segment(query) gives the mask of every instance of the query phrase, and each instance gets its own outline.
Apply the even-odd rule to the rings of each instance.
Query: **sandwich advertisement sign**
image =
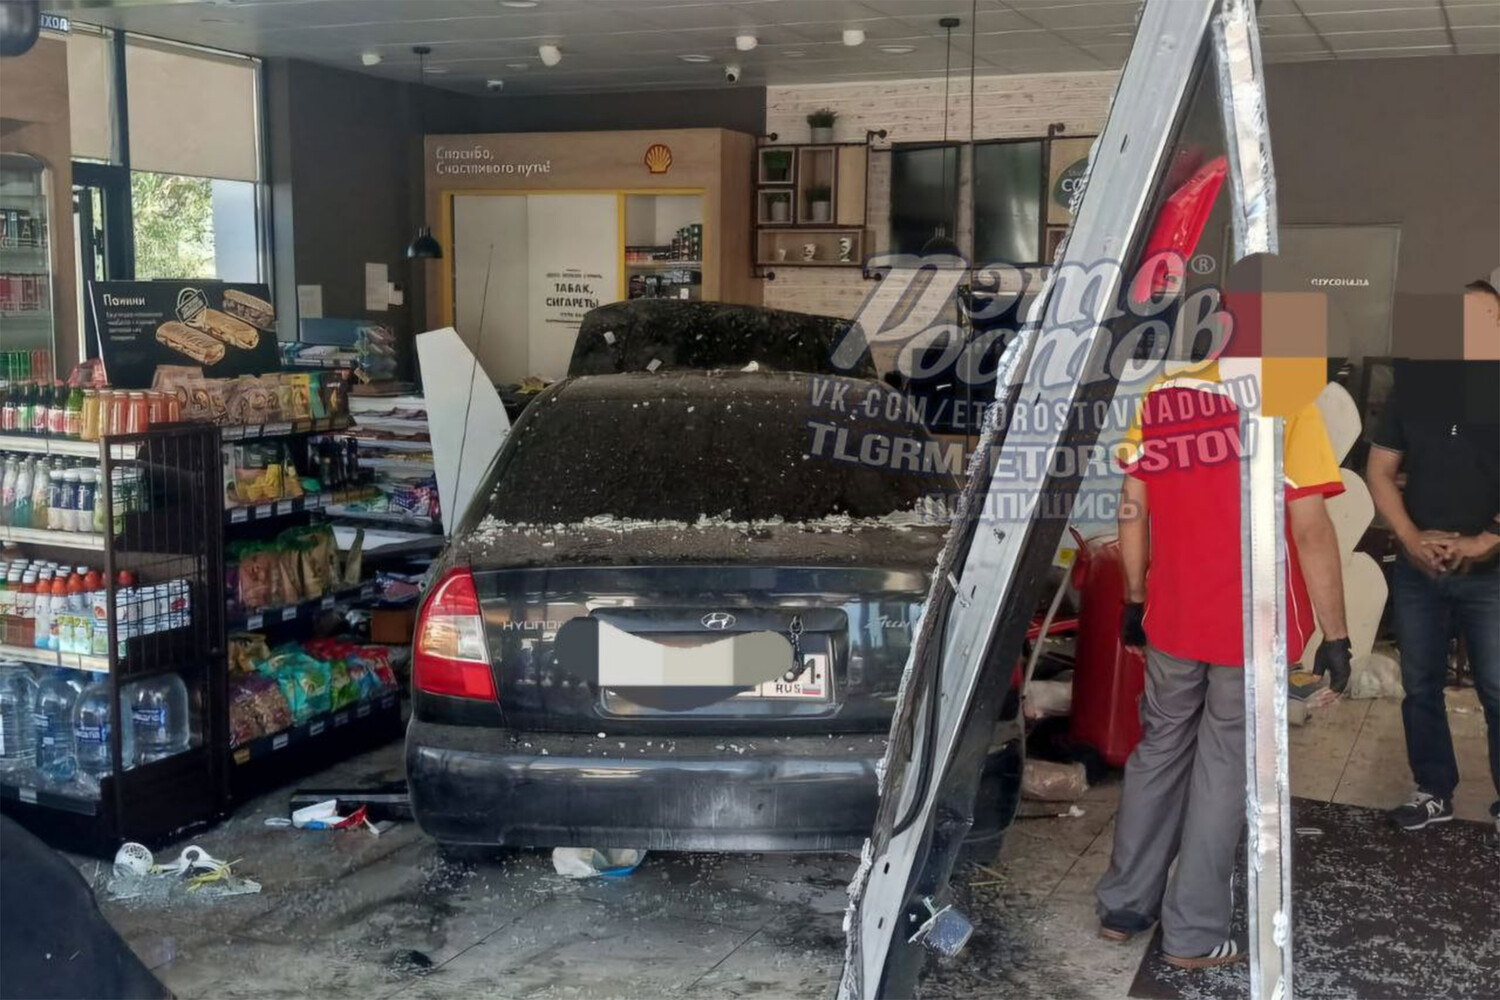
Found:
[[[158,365],[200,367],[207,378],[263,374],[280,370],[274,310],[265,284],[154,280],[145,282],[117,281],[90,281],[90,301],[98,334],[98,349],[111,385],[122,388],[150,388]]]

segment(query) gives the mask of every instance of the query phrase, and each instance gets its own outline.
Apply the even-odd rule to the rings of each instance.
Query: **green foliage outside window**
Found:
[[[216,278],[212,193],[211,179],[136,171],[131,174],[133,219],[135,234],[136,278],[141,279]]]

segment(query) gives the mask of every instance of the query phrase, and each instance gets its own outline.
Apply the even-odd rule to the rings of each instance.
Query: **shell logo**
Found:
[[[671,149],[664,144],[657,143],[649,147],[644,156],[643,161],[651,175],[665,174],[673,163]]]

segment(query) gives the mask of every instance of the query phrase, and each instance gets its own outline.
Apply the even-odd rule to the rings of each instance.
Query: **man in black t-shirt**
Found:
[[[1486,722],[1491,777],[1500,796],[1500,399],[1500,365],[1483,361],[1402,363],[1397,367],[1395,390],[1373,436],[1366,477],[1375,505],[1400,542],[1401,552],[1394,570],[1392,595],[1404,693],[1402,712],[1408,758],[1418,790],[1409,802],[1391,812],[1393,822],[1412,831],[1453,818],[1452,796],[1459,780],[1444,696],[1449,636],[1455,623],[1464,638]],[[1500,294],[1485,281],[1466,288],[1465,339],[1471,345],[1500,339]],[[1491,809],[1500,831],[1499,800]],[[1397,471],[1405,472],[1404,490],[1397,482]]]

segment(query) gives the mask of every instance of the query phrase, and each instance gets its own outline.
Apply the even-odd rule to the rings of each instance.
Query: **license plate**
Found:
[[[828,681],[827,656],[822,654],[811,654],[803,657],[809,665],[795,681],[788,682],[781,678],[763,683],[755,690],[742,693],[736,697],[820,701],[828,699]]]

